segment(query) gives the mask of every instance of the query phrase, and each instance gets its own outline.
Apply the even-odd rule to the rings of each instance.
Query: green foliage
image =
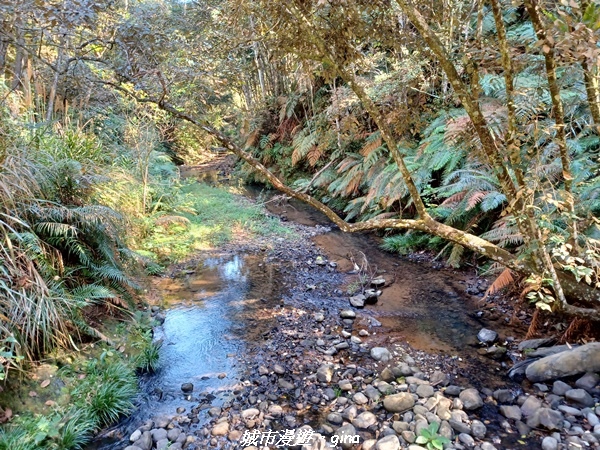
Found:
[[[438,422],[433,422],[427,427],[422,429],[419,435],[416,439],[415,443],[422,445],[424,444],[428,450],[443,450],[445,444],[451,443],[449,442],[451,441],[447,438],[438,434],[440,423]]]
[[[118,420],[121,416],[130,412],[134,406],[133,400],[137,394],[137,380],[133,369],[119,356],[110,351],[105,351],[99,360],[90,360],[84,367],[83,373],[79,374],[75,368],[68,366],[60,372],[61,376],[74,377],[74,382],[68,385],[71,402],[65,407],[58,406],[48,415],[20,415],[9,424],[0,429],[0,449],[13,450],[79,450],[85,448],[97,430]]]
[[[138,391],[137,380],[134,370],[128,365],[115,356],[113,352],[107,350],[100,359],[90,361],[85,368],[85,377],[76,384],[71,393],[73,402],[77,407],[87,411],[89,415],[95,422],[100,427],[110,424],[116,421],[122,416],[127,414],[134,409],[133,400]]]
[[[422,249],[433,249],[444,242],[439,238],[433,237],[421,232],[410,231],[403,234],[400,234],[384,237],[381,247],[387,251],[404,255]]]
[[[0,381],[3,381],[7,379],[9,370],[18,368],[24,357],[19,355],[17,350],[19,346],[17,339],[11,335],[7,335],[6,337],[0,340],[0,361],[3,361],[0,365]]]
[[[196,250],[208,248],[215,245],[225,243],[239,237],[248,235],[263,236],[271,235],[290,236],[290,230],[280,225],[279,219],[266,215],[263,208],[248,201],[223,187],[215,187],[199,183],[191,183],[182,188],[181,193],[188,206],[188,211],[181,214],[187,220],[184,225],[179,221],[167,221],[153,229],[151,235],[142,242],[142,249],[151,253],[160,261],[168,262],[181,260]]]
[[[152,373],[159,367],[160,350],[162,343],[153,341],[152,330],[148,327],[137,325],[131,332],[130,338],[132,342],[132,347],[138,352],[132,359],[137,370],[141,372]]]

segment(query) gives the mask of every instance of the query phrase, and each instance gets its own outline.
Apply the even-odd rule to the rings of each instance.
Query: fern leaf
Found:
[[[488,288],[485,293],[485,296],[492,295],[497,292],[514,283],[515,282],[511,269],[506,268],[494,281]]]

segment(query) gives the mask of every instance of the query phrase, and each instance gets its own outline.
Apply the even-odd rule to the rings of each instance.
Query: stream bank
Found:
[[[250,438],[276,431],[281,439],[288,432],[323,435],[327,438],[305,447],[315,449],[343,440],[343,436],[360,436],[361,447],[350,442],[342,448],[393,449],[412,445],[433,422],[442,424],[436,433],[452,441],[450,448],[539,448],[539,441],[532,429],[539,428],[539,417],[534,418],[538,397],[524,394],[520,386],[505,378],[503,364],[477,354],[476,334],[487,322],[478,307],[479,295],[466,295],[466,290],[479,294],[484,288],[459,273],[399,259],[380,252],[366,236],[344,236],[296,205],[270,205],[271,211],[285,217],[299,239],[262,239],[229,245],[217,254],[201,255],[195,260],[173,267],[169,277],[157,280],[153,295],[164,311],[162,370],[150,381],[145,407],[114,434],[111,445],[98,448],[124,449],[177,448],[259,448]],[[360,254],[364,254],[374,275],[383,277],[387,283],[376,305],[357,310],[349,307],[346,290],[357,274],[347,274]]]

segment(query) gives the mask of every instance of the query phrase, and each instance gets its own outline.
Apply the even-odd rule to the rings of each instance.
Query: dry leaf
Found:
[[[48,379],[45,380],[41,382],[43,383],[40,384],[41,388],[45,388],[46,387],[50,384],[50,380]]]
[[[52,407],[53,406],[57,403],[53,402],[55,401],[49,400],[45,402],[45,405],[48,406]]]
[[[39,395],[34,391],[30,391],[29,394],[30,397],[36,397]]]
[[[6,408],[4,412],[4,417],[9,421],[13,414],[11,409],[10,408]]]

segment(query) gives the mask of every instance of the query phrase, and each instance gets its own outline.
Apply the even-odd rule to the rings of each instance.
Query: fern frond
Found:
[[[514,284],[515,280],[512,273],[510,269],[506,268],[494,281],[488,288],[485,293],[485,297],[492,295],[510,285]]]

